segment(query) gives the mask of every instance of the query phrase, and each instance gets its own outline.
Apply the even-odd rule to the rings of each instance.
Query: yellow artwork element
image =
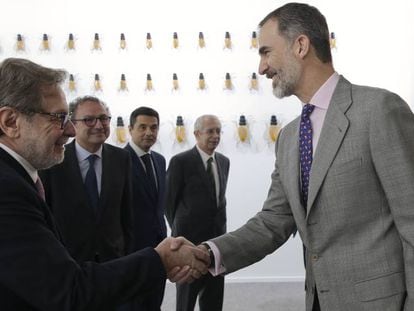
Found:
[[[198,44],[200,48],[205,48],[205,41],[204,37],[203,32],[199,32],[199,35]]]
[[[238,136],[241,142],[245,142],[248,140],[249,134],[247,123],[246,119],[244,115],[241,115],[239,119],[239,122],[237,130],[238,134]]]
[[[178,77],[176,73],[173,73],[173,80],[172,82],[173,86],[173,90],[178,90],[179,88],[179,86]]]
[[[16,50],[19,51],[25,51],[25,43],[21,34],[17,34]]]
[[[182,116],[177,116],[175,132],[176,139],[178,143],[182,143],[185,141],[186,137],[185,133],[185,129]]]
[[[146,86],[145,90],[149,91],[153,90],[153,86],[151,74],[147,73]]]
[[[124,33],[121,33],[120,38],[120,49],[125,50],[127,45],[126,42],[125,36]]]
[[[70,74],[69,76],[68,89],[72,92],[76,91],[76,84],[73,74]]]
[[[256,31],[253,31],[252,34],[251,40],[251,44],[250,48],[258,49],[256,48],[258,48],[258,44],[257,35]]]
[[[276,142],[276,141],[278,138],[281,128],[281,127],[278,123],[277,119],[275,115],[273,115],[271,116],[270,125],[268,131],[269,137],[272,142]]]
[[[66,45],[68,50],[75,50],[75,46],[74,37],[72,33],[70,33],[68,38],[67,45]]]
[[[127,135],[126,131],[122,117],[118,116],[120,117],[117,117],[117,124],[115,132],[116,132],[116,137],[117,143],[118,143],[122,144],[127,142]]]
[[[229,32],[227,32],[225,33],[224,48],[227,49],[232,49],[232,44],[231,37]]]
[[[147,49],[151,49],[153,47],[151,35],[150,33],[147,33],[146,38],[146,47]]]
[[[199,75],[198,86],[200,90],[205,90],[206,86],[206,85],[203,73],[200,73]]]
[[[99,74],[95,74],[94,83],[94,87],[95,91],[102,91],[102,87],[100,79]]]

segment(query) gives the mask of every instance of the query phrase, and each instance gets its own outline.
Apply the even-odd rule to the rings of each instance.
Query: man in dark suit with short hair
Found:
[[[150,149],[156,143],[159,126],[159,113],[150,107],[139,107],[132,112],[130,116],[129,132],[131,136],[131,140],[125,148],[129,153],[132,165],[132,222],[133,244],[132,249],[135,251],[149,246],[154,247],[166,237],[166,226],[164,218],[164,208],[166,161],[162,155]],[[153,293],[138,301],[134,302],[132,310],[137,311],[160,311],[165,289],[165,282],[161,282],[157,289],[153,291]]]
[[[195,147],[173,157],[170,162],[167,175],[166,216],[172,231],[173,236],[183,236],[196,244],[226,233],[226,203],[225,194],[230,163],[228,158],[215,150],[220,141],[221,131],[221,123],[215,115],[202,115],[195,121],[194,132],[197,142]],[[222,310],[224,287],[224,276],[213,277],[209,274],[191,284],[177,285],[177,311],[185,311],[194,310],[197,297],[199,295],[200,310]]]
[[[128,153],[120,148],[104,143],[110,132],[110,116],[108,107],[96,97],[86,96],[74,100],[70,105],[72,116],[76,131],[76,139],[66,146],[65,157],[62,163],[40,173],[45,189],[46,201],[51,208],[62,234],[67,247],[72,256],[79,262],[90,260],[98,262],[104,262],[128,254],[131,250],[131,167]],[[90,200],[91,191],[88,187],[88,177],[91,167],[90,156],[96,157],[93,164],[94,174],[94,184],[97,197],[95,202]]]

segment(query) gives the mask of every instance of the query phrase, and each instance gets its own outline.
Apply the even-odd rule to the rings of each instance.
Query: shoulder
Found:
[[[217,160],[227,163],[231,162],[230,161],[229,158],[222,154],[222,153],[217,152],[215,153],[216,155]]]
[[[103,153],[104,155],[107,154],[118,156],[123,158],[128,157],[129,157],[129,152],[126,150],[122,148],[106,143],[104,143],[103,148]]]

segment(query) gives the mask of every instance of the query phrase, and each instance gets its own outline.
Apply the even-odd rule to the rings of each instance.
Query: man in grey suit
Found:
[[[203,115],[196,120],[194,127],[194,133],[197,143],[195,147],[173,157],[170,162],[167,173],[167,189],[165,210],[167,219],[172,230],[172,236],[183,236],[195,244],[218,236],[226,232],[226,203],[225,194],[229,168],[229,159],[215,150],[220,141],[221,129],[221,123],[215,115]],[[208,274],[206,276],[190,284],[177,285],[177,311],[189,311],[194,309],[198,294],[200,294],[199,300],[200,310],[222,310],[224,286],[224,277],[220,276],[215,278]]]
[[[335,72],[331,58],[328,29],[325,18],[317,9],[306,4],[289,3],[270,13],[260,24],[259,46],[260,62],[259,71],[272,81],[274,94],[280,98],[295,94],[303,104],[303,114],[284,127],[276,146],[276,162],[268,197],[261,211],[238,230],[209,241],[202,246],[210,249],[215,258],[214,273],[229,273],[255,263],[281,246],[293,233],[298,232],[304,244],[306,267],[306,310],[339,311],[414,310],[414,116],[407,104],[397,95],[382,89],[354,85]]]

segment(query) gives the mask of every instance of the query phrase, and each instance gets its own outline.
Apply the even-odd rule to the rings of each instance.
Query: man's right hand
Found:
[[[208,267],[210,264],[210,258],[208,252],[196,247],[189,241],[182,237],[174,238],[170,237],[163,240],[155,249],[160,256],[171,282],[177,282],[181,283],[186,282],[190,282],[200,277],[208,272]]]

